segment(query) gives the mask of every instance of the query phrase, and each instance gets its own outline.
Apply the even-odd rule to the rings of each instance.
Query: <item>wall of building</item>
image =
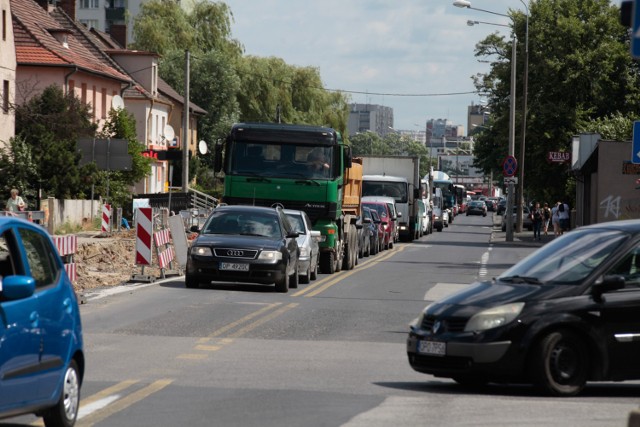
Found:
[[[608,221],[640,218],[640,191],[636,182],[640,177],[640,168],[626,163],[631,161],[631,142],[605,141],[601,140],[598,144],[598,168],[596,197],[592,199],[592,205],[591,210],[596,209],[597,213],[593,216],[598,223]]]
[[[10,4],[10,0],[0,0],[0,104],[0,147],[5,146],[14,135],[15,129],[15,115],[12,106],[15,102],[16,59],[15,54],[13,31]]]

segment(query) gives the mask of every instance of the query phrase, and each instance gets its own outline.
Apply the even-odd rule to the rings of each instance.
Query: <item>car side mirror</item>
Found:
[[[198,226],[196,225],[192,225],[189,230],[191,231],[189,232],[194,232],[198,233],[200,231]]]
[[[606,275],[600,280],[596,281],[592,287],[591,292],[593,297],[596,302],[602,302],[603,300],[602,295],[605,293],[616,290],[623,289],[625,286],[625,281],[624,276],[620,275]]]
[[[297,232],[291,232],[286,235],[287,238],[295,238],[299,237],[299,233]]]
[[[35,279],[29,276],[17,275],[13,275],[11,276],[6,276],[2,278],[2,290],[0,293],[5,300],[15,300],[24,299],[32,296],[35,291]]]

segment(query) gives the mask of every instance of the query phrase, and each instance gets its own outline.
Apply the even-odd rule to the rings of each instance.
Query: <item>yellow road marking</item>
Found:
[[[223,334],[239,325],[248,321],[260,315],[265,312],[270,310],[282,304],[283,303],[273,303],[242,318],[223,327],[218,329],[211,333],[208,337],[211,338],[217,337]]]
[[[358,272],[371,267],[390,258],[400,252],[404,250],[407,246],[401,246],[391,252],[379,258],[358,266],[352,270],[338,275],[337,277],[333,277],[329,280],[317,283],[307,288],[292,295],[293,297],[297,296],[312,297],[317,295],[331,287],[346,278]]]
[[[206,358],[207,356],[207,354],[181,354],[175,357],[179,358],[177,359],[194,360],[202,360]]]
[[[218,345],[197,345],[194,347],[196,350],[209,351],[216,351],[222,347]]]
[[[237,338],[265,323],[283,314],[287,311],[299,305],[296,303],[291,303],[286,306],[279,309],[275,311],[264,317],[263,317],[231,334],[230,337]]]
[[[88,427],[100,422],[112,415],[123,410],[156,392],[161,390],[173,382],[173,379],[161,379],[137,391],[126,396],[126,398],[122,398],[101,410],[100,410],[88,415],[77,422],[77,427]]]

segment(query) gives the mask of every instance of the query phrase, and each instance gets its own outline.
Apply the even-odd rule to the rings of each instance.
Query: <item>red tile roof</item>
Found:
[[[13,20],[17,65],[54,65],[76,67],[88,72],[129,83],[132,79],[124,72],[99,48],[97,43],[91,39],[92,35],[85,29],[83,29],[58,8],[50,14],[32,0],[11,0],[11,8]],[[56,31],[65,30],[69,31],[67,40],[68,49],[51,34],[50,30]]]

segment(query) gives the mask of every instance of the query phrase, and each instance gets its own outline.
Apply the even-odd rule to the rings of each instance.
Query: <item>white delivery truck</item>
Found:
[[[401,241],[410,241],[420,237],[423,219],[418,201],[427,190],[422,188],[419,167],[420,158],[416,156],[375,156],[363,156],[363,181],[362,196],[386,196],[395,198],[397,211],[401,213],[397,224]]]

